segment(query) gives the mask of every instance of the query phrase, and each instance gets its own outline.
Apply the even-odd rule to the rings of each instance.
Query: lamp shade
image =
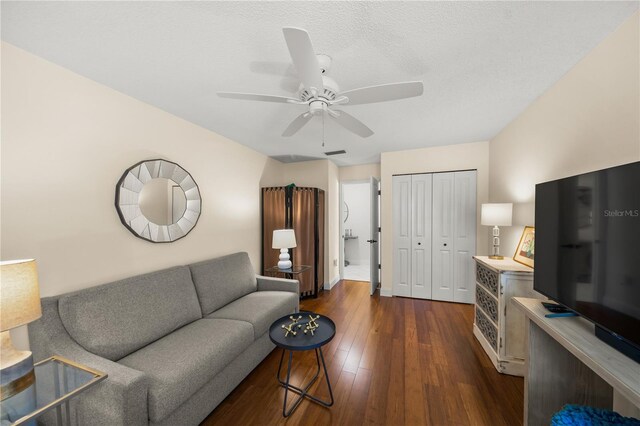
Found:
[[[5,331],[19,326],[24,325],[37,319],[42,315],[39,291],[36,263],[32,258],[28,260],[22,260],[4,261],[0,262],[0,331]]]
[[[486,204],[482,204],[481,211],[481,224],[489,226],[512,226],[512,203],[488,203]]]
[[[284,249],[293,248],[297,246],[294,230],[292,229],[285,229],[281,230],[273,230],[273,239],[272,248],[277,249]]]

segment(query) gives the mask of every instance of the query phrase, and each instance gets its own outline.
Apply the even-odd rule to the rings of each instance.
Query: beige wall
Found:
[[[490,198],[492,202],[514,202],[514,226],[502,229],[502,254],[513,255],[524,225],[532,225],[535,184],[550,180],[640,160],[640,44],[639,25],[640,15],[637,13],[592,51],[551,88],[539,98],[490,142]]]
[[[315,187],[320,188],[326,191],[328,188],[328,167],[329,160],[320,160],[291,163],[281,163],[272,159],[268,159],[274,165],[272,170],[261,179],[261,186],[265,187],[270,186],[285,186],[293,183],[297,186],[304,187]]]
[[[381,172],[381,167],[380,163],[374,163],[372,164],[368,164],[351,166],[347,166],[339,167],[339,178],[340,182],[360,180],[368,179],[372,176],[380,180]]]
[[[1,237],[2,259],[36,258],[38,262],[41,296],[50,296],[142,273],[239,251],[247,251],[255,267],[260,266],[260,180],[269,161],[265,156],[216,134],[87,79],[7,44],[2,43],[2,81]],[[170,244],[153,244],[135,237],[122,225],[114,207],[115,185],[125,169],[140,160],[162,158],[176,162],[190,172],[199,186],[203,201],[202,214],[197,225],[187,237]],[[26,347],[26,332],[22,329],[15,333],[18,346]]]
[[[477,169],[477,240],[476,245],[478,254],[488,254],[488,232],[486,228],[480,225],[480,205],[488,201],[489,175],[489,142],[478,142],[473,143],[437,147],[402,151],[382,153],[381,162],[381,268],[382,295],[391,295],[393,271],[392,205],[392,175],[397,174],[403,174],[450,171],[472,169]]]
[[[328,204],[328,214],[327,219],[329,235],[328,241],[329,251],[328,263],[329,277],[329,288],[340,279],[338,261],[339,261],[340,241],[339,212],[340,191],[339,176],[339,168],[333,162],[329,161],[328,168],[328,182],[327,184],[329,189],[327,194]]]

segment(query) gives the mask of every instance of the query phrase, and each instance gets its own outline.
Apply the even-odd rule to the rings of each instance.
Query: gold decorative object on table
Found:
[[[289,333],[296,337],[297,332],[295,331],[296,327],[296,325],[299,330],[302,326],[298,323],[302,317],[303,316],[298,316],[296,319],[293,315],[288,318],[292,321],[289,325],[282,324],[282,329],[285,330],[285,337],[288,337]]]
[[[295,326],[291,324],[289,325],[287,325],[283,324],[282,327],[285,331],[285,337],[288,337],[289,333],[293,334],[294,337],[297,334],[295,330],[294,329]]]
[[[281,327],[285,333],[285,337],[288,337],[291,333],[294,337],[298,334],[296,330],[302,329],[303,326],[305,326],[304,333],[310,332],[313,337],[315,331],[319,328],[319,324],[315,321],[321,317],[318,315],[314,316],[310,314],[306,323],[300,323],[302,316],[298,314],[298,317],[290,316],[291,323],[287,324],[282,324]]]
[[[306,334],[308,330],[311,334],[313,336],[316,329],[319,328],[319,324],[315,321],[321,316],[317,315],[314,319],[313,315],[309,315],[309,321],[304,331],[305,335]]]

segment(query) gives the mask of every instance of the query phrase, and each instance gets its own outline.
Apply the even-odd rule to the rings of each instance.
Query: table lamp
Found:
[[[290,248],[295,248],[297,245],[294,230],[292,229],[273,230],[273,239],[272,248],[276,249],[280,249],[278,268],[283,270],[292,268],[292,264],[288,250]]]
[[[40,299],[36,263],[34,259],[5,261],[0,262],[0,350],[2,354],[0,361],[0,377],[1,391],[0,400],[4,400],[23,391],[34,383],[35,378],[32,353],[28,351],[20,351],[15,348],[12,343],[9,330],[29,323],[37,319],[42,315]]]
[[[481,224],[487,226],[493,226],[493,245],[492,254],[488,257],[491,259],[496,259],[501,260],[505,258],[499,254],[499,248],[500,242],[499,237],[500,233],[499,226],[512,226],[512,203],[488,203],[486,204],[482,204],[481,211]]]

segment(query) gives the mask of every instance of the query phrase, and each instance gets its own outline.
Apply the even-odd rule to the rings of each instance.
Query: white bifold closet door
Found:
[[[411,297],[427,299],[431,299],[432,295],[431,281],[432,283],[431,268],[432,259],[431,252],[431,241],[432,201],[432,175],[428,174],[421,174],[419,175],[411,175],[412,190],[411,207]]]
[[[393,285],[393,295],[467,303],[473,303],[475,298],[475,284],[472,257],[475,252],[476,226],[476,171],[457,172],[393,176]]]
[[[412,245],[411,236],[411,202],[412,194],[411,175],[405,175],[401,176],[393,176],[392,189],[393,206],[392,210],[393,230],[393,294],[397,296],[404,296],[408,297],[412,296],[411,285],[412,276],[411,271],[411,249]]]
[[[393,176],[393,226],[394,252],[393,257],[394,267],[394,295],[427,299],[431,299],[431,232],[432,198],[432,174],[427,174],[413,175]]]
[[[473,256],[475,252],[476,238],[476,171],[464,171],[462,172],[440,173],[434,174],[433,181],[433,251],[432,298],[436,300],[451,301],[466,303],[473,303],[475,298],[475,281],[473,277]]]

